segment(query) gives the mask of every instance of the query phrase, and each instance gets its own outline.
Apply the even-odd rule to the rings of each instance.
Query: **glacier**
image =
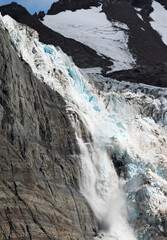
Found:
[[[17,54],[29,64],[35,76],[41,81],[49,86],[63,96],[67,104],[67,112],[75,130],[80,152],[79,160],[81,165],[80,184],[80,190],[83,196],[86,198],[99,222],[100,230],[99,236],[94,239],[113,240],[129,240],[142,239],[165,240],[157,234],[163,233],[165,226],[162,220],[162,216],[167,212],[167,140],[167,93],[166,89],[140,84],[129,83],[124,81],[120,82],[109,78],[105,78],[98,74],[89,74],[77,68],[71,59],[58,47],[43,44],[39,41],[37,32],[24,25],[18,23],[8,16],[0,17],[0,26],[6,29],[10,36],[12,44]],[[86,131],[86,137],[83,138],[80,123],[84,124]]]

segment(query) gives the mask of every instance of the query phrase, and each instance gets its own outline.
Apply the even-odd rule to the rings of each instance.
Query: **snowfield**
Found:
[[[54,31],[58,32],[66,37],[74,39],[88,46],[96,51],[99,55],[103,55],[109,57],[114,61],[114,65],[111,69],[112,71],[124,69],[130,69],[135,64],[135,60],[129,51],[127,43],[128,41],[128,33],[127,35],[128,28],[126,25],[119,22],[111,22],[107,20],[106,15],[102,12],[102,6],[97,7],[93,7],[87,10],[78,10],[74,12],[68,11],[62,12],[56,15],[46,15],[43,23]]]
[[[167,10],[159,3],[155,1],[153,1],[152,6],[154,10],[150,15],[153,20],[153,21],[150,22],[153,29],[157,31],[161,36],[164,43],[167,45]]]

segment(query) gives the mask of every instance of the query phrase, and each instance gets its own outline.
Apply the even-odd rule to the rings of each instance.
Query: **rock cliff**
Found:
[[[68,10],[75,11],[79,9],[88,9],[93,6],[99,6],[101,1],[95,0],[87,0],[83,1],[81,0],[77,1],[73,0],[72,1],[64,0],[60,0],[60,1],[53,3],[51,7],[48,11],[47,14],[52,15],[56,14],[62,11]]]
[[[79,151],[76,142],[74,131],[68,118],[66,112],[66,105],[63,99],[58,93],[53,91],[46,85],[41,83],[34,77],[28,64],[18,57],[16,53],[11,46],[7,32],[0,28],[0,80],[1,84],[0,101],[0,155],[1,159],[0,164],[0,210],[1,214],[0,235],[0,239],[30,239],[51,239],[63,240],[72,239],[89,239],[97,232],[97,225],[92,213],[88,205],[79,192],[78,184],[79,168],[79,161],[71,155]]]

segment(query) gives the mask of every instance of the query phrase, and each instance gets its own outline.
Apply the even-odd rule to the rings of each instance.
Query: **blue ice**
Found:
[[[135,175],[139,174],[142,169],[142,166],[140,165],[129,163],[131,164],[127,164],[126,166],[127,174],[129,178],[133,178]]]
[[[98,105],[98,102],[95,96],[89,91],[88,91],[86,83],[82,77],[78,75],[76,71],[73,69],[69,67],[68,70],[67,68],[70,77],[74,80],[73,85],[74,89],[80,94],[82,98],[88,102],[90,102],[94,109],[95,110],[99,112],[100,112],[100,109]]]
[[[163,166],[158,166],[157,168],[157,172],[158,176],[162,177],[163,179],[165,176],[165,171],[166,171]]]
[[[86,91],[86,86],[83,80],[84,79],[79,76],[78,75],[75,70],[74,70],[71,68],[66,69],[68,70],[69,75],[74,81],[73,85],[76,91],[82,94],[82,93]]]
[[[45,45],[44,50],[45,54],[46,53],[52,54],[53,53],[53,49],[49,46]]]

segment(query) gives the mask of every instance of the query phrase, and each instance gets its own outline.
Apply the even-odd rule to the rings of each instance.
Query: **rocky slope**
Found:
[[[88,9],[93,6],[97,6],[96,7],[100,5],[101,4],[99,0],[87,0],[83,1],[81,0],[75,1],[77,0],[68,1],[60,0],[60,1],[53,3],[51,7],[48,11],[47,14],[49,15],[53,15],[61,12],[67,10],[75,11],[79,9]]]
[[[0,7],[0,11],[2,15],[6,15],[7,14],[9,15],[17,21],[21,23],[25,24],[30,27],[37,31],[39,34],[40,41],[46,44],[51,44],[55,46],[60,46],[63,51],[73,58],[74,62],[76,63],[78,67],[84,68],[93,67],[97,67],[101,66],[105,69],[106,69],[108,65],[112,65],[112,61],[107,58],[106,57],[102,58],[99,56],[97,54],[94,50],[72,39],[66,38],[60,34],[56,32],[53,31],[41,23],[36,15],[32,16],[26,9],[16,3],[11,3],[11,4],[3,6]]]
[[[113,1],[115,0],[103,1],[87,1],[83,5],[82,1],[68,1],[70,0],[61,1],[61,0],[56,3],[53,3],[50,9],[47,14],[52,15],[57,14],[63,11],[70,10],[74,11],[82,8],[83,9],[87,8],[92,6],[96,6],[101,3],[102,4],[102,8],[107,17],[109,21],[118,21],[127,25],[129,29],[127,30],[129,37],[128,45],[130,50],[134,56],[137,60],[137,64],[142,65],[153,65],[157,63],[167,62],[166,54],[167,56],[167,46],[162,42],[161,38],[157,32],[151,27],[150,22],[151,21],[150,14],[153,10],[152,5],[152,0],[140,1],[130,0]],[[165,2],[163,1],[159,1],[160,3]]]
[[[7,32],[0,27],[0,67],[1,71],[0,76],[1,85],[0,100],[0,154],[1,158],[0,165],[0,209],[1,213],[0,226],[0,239],[30,239],[28,240],[37,239],[90,239],[95,233],[97,229],[97,224],[88,205],[78,191],[78,186],[79,166],[77,158],[71,156],[79,151],[77,146],[73,129],[66,113],[66,105],[63,99],[58,93],[51,90],[48,86],[41,83],[34,77],[28,64],[19,58],[11,46]]]
[[[140,65],[153,65],[166,62],[167,60],[166,55],[167,57],[167,46],[163,42],[159,34],[151,27],[150,22],[151,21],[150,14],[153,11],[152,6],[152,1],[149,0],[145,1],[130,1],[126,0],[118,1],[112,1],[112,0],[103,5],[103,10],[106,14],[108,19],[111,21],[116,20],[125,23],[129,28],[129,40],[128,44],[129,48],[134,55],[137,59],[137,63]],[[140,9],[136,9],[137,6]],[[137,3],[140,2],[140,4]]]
[[[102,4],[102,10],[105,14],[108,20],[113,24],[115,22],[120,23],[123,25],[118,26],[114,25],[115,34],[121,30],[124,30],[127,40],[128,47],[125,51],[130,51],[136,61],[136,65],[132,64],[130,68],[135,68],[135,72],[139,72],[141,76],[136,75],[130,70],[125,73],[124,71],[112,74],[111,71],[103,74],[107,76],[113,77],[118,80],[122,79],[134,82],[143,82],[147,84],[157,85],[154,80],[155,72],[156,72],[161,86],[166,86],[166,77],[167,47],[162,40],[162,37],[153,29],[151,24],[153,21],[150,14],[154,11],[152,5],[153,1],[151,0],[142,1],[128,0],[115,1],[111,0],[107,1],[86,1],[84,5],[82,1],[67,1],[69,0],[61,1],[61,0],[56,3],[53,3],[46,16],[44,23],[48,26],[66,36],[80,41],[86,45],[90,46],[97,51],[98,47],[94,38],[88,38],[89,30],[89,24],[84,29],[84,33],[79,35],[76,30],[77,26],[74,16],[74,22],[68,20],[65,24],[60,17],[68,18],[69,10],[76,12],[73,15],[77,17],[77,11],[79,15],[80,9],[91,9],[92,6],[96,7],[100,4]],[[111,35],[110,43],[107,39],[107,44],[114,45],[116,41],[120,40],[118,49],[114,50],[120,55],[124,54],[119,52],[119,48],[124,48],[124,46],[121,42],[121,31],[118,39]],[[105,44],[104,40],[110,37],[110,31],[103,26],[103,31],[100,27],[99,32],[104,31],[104,35],[101,40]],[[107,57],[111,58],[113,62],[116,59],[114,53],[110,47],[106,52]],[[158,2],[164,6],[166,6],[166,2],[161,0],[156,2]],[[123,64],[121,71],[126,66]],[[125,31],[123,24],[127,26]],[[81,36],[85,35],[85,41]],[[126,56],[126,62],[128,62],[128,56]],[[87,10],[87,17],[89,17],[89,13]],[[82,21],[77,24],[82,25]],[[146,81],[144,76],[148,76]],[[65,30],[68,26],[69,31]],[[105,34],[106,30],[108,34]]]
[[[57,25],[55,32],[44,25],[39,20],[37,15],[32,16],[21,6],[14,3],[5,6],[1,6],[0,9],[2,15],[8,14],[16,20],[29,26],[36,30],[39,33],[40,41],[47,44],[52,44],[55,46],[60,46],[68,55],[72,57],[77,66],[84,68],[92,68],[101,67],[103,75],[113,77],[118,80],[126,80],[134,82],[142,82],[148,84],[157,85],[166,87],[166,77],[167,47],[163,42],[160,35],[151,27],[150,22],[151,18],[149,17],[151,12],[153,11],[152,6],[152,1],[142,1],[142,5],[140,1],[126,1],[128,0],[114,1],[102,1],[102,8],[108,20],[112,22],[118,21],[125,25],[129,28],[125,32],[129,39],[127,43],[129,51],[130,51],[136,61],[136,65],[131,67],[136,69],[134,70],[129,70],[112,74],[111,69],[113,65],[114,57],[111,53],[111,57],[97,54],[96,51],[76,40],[75,35],[73,38],[71,30],[70,37],[71,39],[64,37],[58,33],[59,29]],[[53,4],[48,12],[49,16],[60,13],[63,11],[68,10],[76,11],[80,9],[89,9],[93,6],[98,7],[101,2],[99,1],[83,1],[72,1],[65,0],[67,1],[60,1]],[[39,17],[44,18],[44,13],[40,12]],[[157,73],[158,81],[154,79],[155,77],[155,72]],[[158,1],[163,5],[165,6],[165,1]],[[135,74],[133,72],[140,72],[139,76]],[[146,82],[144,76],[148,76]],[[122,31],[121,26],[117,29]],[[115,25],[113,29],[118,28]],[[111,50],[105,50],[109,53]],[[121,56],[122,52],[117,55]],[[63,29],[60,30],[63,34]],[[85,29],[84,34],[87,32]],[[126,78],[128,74],[128,80]],[[112,44],[115,43],[111,41]]]
[[[142,83],[155,86],[163,87],[167,88],[167,65],[165,64],[156,64],[155,66],[139,67],[134,69],[126,70],[119,71],[107,74],[104,74],[108,77],[119,80],[120,81],[126,81],[134,83]]]

